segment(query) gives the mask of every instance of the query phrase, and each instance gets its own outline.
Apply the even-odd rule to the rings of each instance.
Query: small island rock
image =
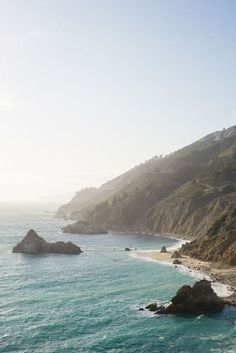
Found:
[[[166,253],[167,251],[166,247],[164,246],[163,246],[160,251],[162,253]]]
[[[32,229],[31,229],[23,239],[23,240],[14,247],[12,251],[14,253],[22,253],[34,255],[50,253],[61,254],[79,254],[82,252],[79,246],[76,245],[71,242],[67,242],[67,243],[61,241],[54,243],[49,243],[46,241],[41,237]]]
[[[175,296],[171,300],[171,304],[165,308],[159,311],[160,314],[197,314],[201,313],[218,311],[224,309],[224,302],[222,298],[218,297],[216,293],[213,290],[209,281],[205,280],[202,280],[195,283],[192,287],[188,285],[182,286],[177,292]]]

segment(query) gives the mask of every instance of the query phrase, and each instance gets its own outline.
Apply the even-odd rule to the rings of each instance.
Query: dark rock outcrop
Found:
[[[171,257],[172,258],[176,258],[174,259],[181,258],[182,257],[179,251],[175,250],[177,251],[174,251],[174,252]]]
[[[79,246],[76,245],[71,242],[67,242],[67,243],[61,241],[54,243],[49,243],[37,234],[34,230],[30,230],[20,243],[19,243],[13,248],[12,252],[15,253],[22,253],[34,255],[50,253],[61,254],[79,254],[82,252]]]
[[[167,251],[166,247],[164,246],[163,246],[160,251],[162,253],[166,253]]]
[[[173,262],[173,264],[178,265],[182,264],[182,262],[177,259],[176,258]]]
[[[205,280],[200,281],[195,283],[193,287],[186,285],[182,286],[177,292],[175,296],[171,300],[171,304],[167,307],[159,311],[160,314],[197,314],[201,313],[218,311],[224,309],[224,302],[213,290],[209,281]]]
[[[131,251],[131,249],[127,247],[125,247],[125,251]]]
[[[160,310],[161,311],[165,309],[165,307],[163,305],[159,306],[158,307],[157,303],[151,303],[147,305],[146,304],[145,309],[146,309],[150,311],[156,313],[154,314],[158,314]],[[142,309],[144,310],[143,307]]]
[[[64,233],[77,234],[86,234],[90,235],[95,234],[106,234],[108,233],[106,229],[101,227],[98,227],[94,225],[84,221],[78,221],[76,222],[68,225],[62,228]]]
[[[158,305],[157,307],[157,303],[151,303],[147,305],[146,304],[145,309],[146,309],[150,311],[157,311]]]

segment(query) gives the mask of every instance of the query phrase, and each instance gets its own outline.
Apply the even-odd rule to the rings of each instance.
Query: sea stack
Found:
[[[41,237],[32,229],[27,233],[27,234],[22,240],[22,241],[15,246],[12,251],[14,253],[21,253],[33,255],[44,254],[48,253],[61,254],[79,254],[82,252],[79,246],[76,245],[71,242],[67,242],[67,243],[61,241],[54,243],[49,243],[46,241]]]
[[[209,281],[205,280],[202,280],[195,283],[192,287],[188,285],[184,285],[178,290],[176,294],[171,300],[171,304],[165,308],[161,308],[157,313],[162,314],[196,314],[208,312],[213,312],[221,310],[224,308],[224,302],[222,298],[218,297],[216,293],[213,290]]]
[[[166,247],[164,246],[163,246],[160,251],[162,253],[166,253],[167,251]]]

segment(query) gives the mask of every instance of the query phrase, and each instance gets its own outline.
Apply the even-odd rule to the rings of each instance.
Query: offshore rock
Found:
[[[209,281],[205,280],[202,280],[195,283],[192,287],[188,285],[182,286],[177,292],[175,296],[171,300],[171,304],[167,307],[159,311],[160,314],[196,314],[208,312],[213,312],[221,310],[224,308],[224,302],[222,298],[218,297],[216,293],[213,290]]]
[[[49,243],[46,241],[41,237],[32,229],[31,229],[23,239],[23,240],[14,247],[12,251],[14,253],[22,253],[34,255],[50,253],[61,254],[79,254],[82,252],[79,246],[76,245],[71,242],[67,242],[67,243],[61,241],[54,243]]]
[[[163,246],[160,251],[162,253],[166,253],[167,251],[166,247],[164,246]]]

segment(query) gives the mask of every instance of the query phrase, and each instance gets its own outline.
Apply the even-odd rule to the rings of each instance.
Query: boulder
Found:
[[[62,228],[62,229],[64,233],[77,234],[85,234],[89,235],[96,234],[106,234],[108,233],[107,230],[101,227],[99,227],[84,221],[77,221],[77,222],[70,224]]]
[[[160,251],[162,253],[166,253],[167,251],[166,247],[164,246],[163,246]]]
[[[148,309],[150,311],[156,311],[158,307],[157,304],[158,303],[151,303],[147,305],[146,304],[145,309]]]
[[[127,247],[125,247],[125,251],[131,251],[131,249]]]
[[[173,262],[173,264],[178,265],[182,264],[182,262],[177,259],[176,258]]]
[[[175,250],[171,257],[172,258],[181,258],[182,257],[179,251],[176,250],[176,252]]]
[[[27,234],[22,240],[22,241],[15,246],[12,251],[14,253],[22,253],[34,255],[49,253],[64,254],[79,254],[82,252],[79,246],[76,245],[71,242],[64,243],[66,242],[61,241],[54,243],[49,243],[46,241],[41,237],[32,229],[27,233]]]
[[[171,300],[171,304],[165,308],[159,311],[160,314],[196,314],[208,312],[213,312],[221,310],[224,308],[224,302],[222,298],[218,297],[216,293],[213,290],[209,281],[205,280],[202,280],[195,283],[192,287],[188,285],[184,285],[178,290],[176,294]]]

